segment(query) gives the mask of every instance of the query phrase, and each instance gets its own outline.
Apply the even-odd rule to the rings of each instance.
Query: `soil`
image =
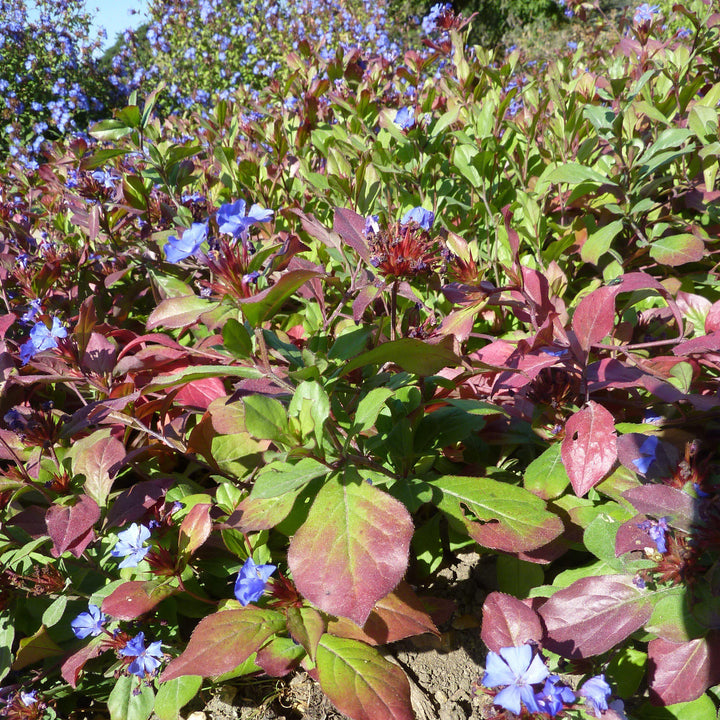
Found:
[[[483,720],[494,716],[490,698],[482,693],[475,694],[472,689],[483,673],[483,664],[486,650],[480,639],[480,611],[486,596],[492,589],[488,584],[488,578],[494,578],[494,569],[477,552],[457,554],[454,565],[439,571],[434,577],[432,585],[423,589],[423,594],[450,599],[457,605],[449,621],[440,627],[441,637],[426,635],[395,643],[384,648],[385,657],[403,667],[410,681],[413,705],[417,720]],[[254,679],[232,686],[221,687],[210,697],[198,698],[199,703],[186,709],[185,720],[345,720],[324,695],[318,684],[302,671],[291,677],[280,680],[267,678]]]

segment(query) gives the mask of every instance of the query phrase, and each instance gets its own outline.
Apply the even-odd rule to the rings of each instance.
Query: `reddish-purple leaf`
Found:
[[[604,286],[597,289],[583,298],[574,312],[572,323],[572,327],[583,350],[588,351],[593,344],[598,343],[610,333],[614,327],[615,313],[615,297],[617,293],[615,287]]]
[[[292,638],[303,647],[313,662],[315,661],[317,645],[320,639],[327,629],[327,623],[319,612],[313,608],[307,607],[300,608],[290,607],[287,611],[287,628]]]
[[[690,531],[696,517],[696,500],[681,490],[660,484],[648,484],[630,489],[623,493],[623,497],[632,504],[638,512],[658,518],[665,516],[670,518],[669,522],[672,526],[685,531]]]
[[[107,517],[107,524],[112,527],[119,527],[139,520],[144,517],[148,510],[163,499],[167,491],[173,484],[173,478],[161,478],[137,483],[127,490],[122,492],[112,504]]]
[[[704,328],[706,333],[710,334],[720,331],[720,300],[713,303],[709,310],[705,319],[705,323]]]
[[[218,307],[219,303],[214,303],[194,295],[173,297],[162,300],[147,318],[146,327],[148,331],[152,330],[158,327],[175,328],[181,328],[196,324],[202,315]]]
[[[180,526],[179,533],[179,549],[181,553],[185,552],[189,556],[193,554],[208,538],[212,529],[212,521],[210,516],[211,504],[200,503],[193,506],[183,520]]]
[[[589,401],[587,406],[570,417],[565,426],[565,437],[562,443],[561,456],[576,495],[582,497],[609,473],[617,459],[617,450],[613,416],[608,410],[593,401]]]
[[[402,581],[395,590],[377,603],[370,614],[366,623],[362,628],[344,618],[331,621],[328,626],[328,631],[337,636],[359,640],[372,645],[382,645],[410,637],[428,633],[439,635],[435,624],[410,586]]]
[[[661,264],[673,267],[692,262],[697,262],[703,259],[705,252],[705,246],[702,239],[690,233],[681,234],[658,238],[652,241],[650,245],[650,257]]]
[[[355,640],[339,638],[326,633],[321,639],[317,651],[317,675],[322,689],[339,711],[355,720],[414,720],[415,716],[411,706],[409,682],[400,667],[384,659],[375,649]]]
[[[164,682],[185,675],[199,675],[205,677],[221,675],[234,669],[262,646],[274,634],[280,631],[285,625],[285,619],[282,613],[249,606],[241,609],[221,611],[203,618],[196,627],[184,652],[178,657],[172,660],[161,676],[160,681]]]
[[[156,580],[126,582],[118,587],[102,601],[102,610],[109,615],[122,620],[132,620],[151,610],[165,598],[178,592],[178,588],[166,581]]]
[[[717,651],[708,642],[707,638],[700,638],[684,642],[674,642],[661,638],[651,640],[648,646],[648,658],[651,699],[658,704],[669,705],[681,702],[688,702],[697,698],[708,688],[716,684],[720,678],[720,658]]]
[[[653,603],[648,594],[633,584],[633,576],[623,575],[585,577],[555,593],[539,610],[546,627],[547,637],[543,644],[550,650],[568,658],[583,658],[604,653],[619,644],[648,621],[652,613]]]
[[[126,455],[125,445],[113,436],[104,436],[108,430],[101,430],[81,440],[77,447],[72,466],[74,474],[81,474],[85,476],[85,481],[83,487],[87,495],[100,505],[104,505],[106,501],[116,475]]]
[[[335,210],[333,227],[333,231],[339,235],[345,243],[355,250],[358,254],[366,263],[370,264],[370,253],[365,236],[365,218],[348,209],[337,207]]]
[[[486,598],[483,608],[483,616],[481,634],[481,638],[485,644],[491,651],[495,652],[504,647],[514,647],[533,641],[541,641],[543,634],[542,624],[536,612],[520,600],[512,596],[499,592],[493,592]]]
[[[649,530],[644,530],[639,526],[648,518],[644,515],[636,515],[636,516],[622,524],[618,529],[615,540],[615,556],[619,557],[629,552],[638,551],[643,552],[646,547],[656,549],[656,543],[650,538]]]
[[[51,505],[46,514],[47,532],[53,542],[51,553],[54,557],[58,557],[64,552],[68,550],[76,557],[80,556],[93,537],[92,528],[101,516],[100,509],[96,502],[86,495],[81,495],[77,503],[71,506]]]
[[[212,401],[228,396],[223,381],[219,378],[215,377],[211,377],[192,381],[181,387],[175,396],[174,401],[178,404],[188,407],[206,410]]]
[[[328,247],[340,250],[341,246],[341,240],[335,232],[329,230],[311,214],[306,214],[298,208],[289,208],[288,211],[293,213],[298,216],[304,230],[312,237],[320,241]]]
[[[694,354],[700,354],[710,352],[716,352],[720,351],[720,331],[716,331],[705,335],[697,337],[678,344],[672,350],[673,354],[679,356],[684,356]]]
[[[292,638],[282,637],[274,637],[268,643],[258,650],[254,663],[262,668],[269,677],[283,677],[297,667],[305,654],[303,647],[294,642]]]
[[[407,566],[409,545],[413,532],[412,520],[404,505],[386,493],[365,482],[342,482],[334,478],[327,481],[317,494],[306,520],[292,538],[288,553],[288,561],[297,589],[320,609],[331,614],[349,618],[359,625],[364,625],[375,603],[393,590],[402,578]]]
[[[65,659],[61,666],[61,676],[72,688],[76,688],[81,672],[86,662],[100,655],[103,651],[100,645],[104,638],[102,637],[95,637],[85,646]]]

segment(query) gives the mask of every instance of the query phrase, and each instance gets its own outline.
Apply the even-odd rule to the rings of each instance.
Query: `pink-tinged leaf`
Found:
[[[677,324],[678,332],[683,328],[683,317],[681,312],[674,299],[658,279],[644,272],[634,272],[623,275],[619,279],[621,282],[613,287],[616,293],[625,292],[630,292],[642,289],[652,289],[657,291],[663,298],[672,312]]]
[[[685,233],[666,237],[659,238],[652,241],[650,245],[650,256],[659,263],[673,267],[702,260],[705,254],[705,245],[701,238],[689,233]]]
[[[369,283],[360,289],[353,303],[352,308],[353,318],[356,322],[360,322],[367,307],[378,297],[382,294],[382,287],[379,288]]]
[[[287,611],[287,628],[292,638],[303,647],[313,662],[315,662],[317,646],[322,636],[327,631],[327,624],[319,612],[312,608],[306,607],[300,608],[290,607]]]
[[[283,677],[297,667],[305,655],[303,647],[295,643],[291,638],[281,637],[274,637],[258,651],[254,662],[270,677]]]
[[[512,596],[499,592],[493,592],[486,598],[483,608],[483,616],[481,634],[481,638],[485,644],[491,651],[495,652],[504,647],[516,647],[532,641],[541,642],[543,635],[543,628],[537,613],[522,601]]]
[[[393,590],[402,578],[407,568],[409,545],[413,532],[412,520],[405,506],[386,493],[365,482],[342,482],[332,477],[319,491],[305,521],[292,538],[288,552],[288,564],[299,592],[325,612],[351,619],[360,626],[364,625],[375,603]]]
[[[617,460],[617,443],[612,414],[602,406],[590,400],[587,406],[570,417],[565,426],[565,436],[562,443],[561,456],[576,495],[582,497],[608,474]]]
[[[298,492],[287,492],[278,497],[262,498],[247,497],[241,502],[227,520],[226,526],[245,532],[252,532],[271,529],[284,520],[291,511]]]
[[[114,367],[118,351],[117,347],[100,333],[92,332],[89,337],[85,350],[83,354],[81,364],[84,368],[100,375],[107,373],[111,373]],[[78,337],[75,333],[74,337]]]
[[[79,557],[92,539],[92,528],[101,516],[100,509],[96,502],[86,495],[82,495],[74,506],[67,506],[51,505],[46,514],[47,532],[53,542],[51,553],[54,557],[58,557],[64,552],[69,550],[75,557]]]
[[[348,209],[342,208],[335,208],[333,231],[338,234],[347,245],[354,249],[363,260],[369,264],[371,255],[367,243],[365,236],[365,218]]]
[[[0,339],[4,338],[7,331],[14,323],[17,319],[17,315],[10,313],[0,316]]]
[[[85,646],[65,659],[61,666],[61,676],[72,688],[76,688],[82,670],[86,662],[100,655],[103,651],[100,645],[104,638],[102,637],[95,637]]]
[[[429,483],[443,493],[437,505],[442,511],[462,522],[470,536],[479,544],[486,547],[512,553],[536,549],[549,543],[564,531],[564,525],[557,515],[547,510],[546,503],[540,498],[523,488],[489,478],[477,477],[444,476]]]
[[[163,478],[137,483],[127,490],[122,492],[113,502],[107,515],[107,524],[112,527],[120,527],[128,523],[136,522],[145,516],[148,509],[163,499],[167,491],[173,484],[173,478]]]
[[[513,228],[511,226],[511,222],[513,214],[509,204],[500,209],[502,213],[510,247],[514,261],[516,261],[519,250],[520,240],[518,232]]]
[[[422,634],[440,635],[434,623],[419,599],[407,583],[401,582],[395,590],[377,603],[364,626],[360,628],[354,623],[344,618],[333,620],[328,624],[328,632],[337,636],[359,640],[373,646],[382,645]]]
[[[709,352],[716,352],[720,351],[720,331],[716,331],[708,334],[694,338],[678,344],[672,350],[673,354],[679,356],[685,356],[693,354],[703,354]]]
[[[718,683],[720,679],[720,659],[717,647],[717,640],[713,634],[707,638],[700,638],[684,642],[674,642],[661,638],[650,641],[648,648],[649,679],[651,699],[658,704],[669,705],[681,702],[689,702],[701,696],[706,689]],[[716,642],[710,643],[711,637]]]
[[[572,323],[572,327],[583,350],[588,351],[592,345],[597,343],[610,334],[614,326],[615,314],[615,297],[617,292],[615,287],[600,287],[583,298],[574,312]]]
[[[382,365],[389,362],[395,363],[407,372],[422,376],[434,375],[444,367],[461,365],[461,361],[452,350],[453,337],[445,337],[440,343],[432,344],[413,338],[405,338],[384,343],[356,357],[344,366],[342,374],[346,374],[357,368],[375,364]]]
[[[656,545],[650,536],[649,531],[641,529],[640,525],[648,518],[644,515],[636,515],[636,516],[622,524],[618,529],[615,540],[615,556],[619,557],[627,553],[636,551],[643,552],[646,547],[655,549]]]
[[[546,627],[547,637],[543,645],[550,650],[568,658],[584,658],[604,653],[620,643],[646,623],[652,614],[653,604],[651,597],[633,584],[633,576],[624,575],[586,577],[555,593],[539,610]]]
[[[686,493],[678,489],[662,484],[647,484],[625,491],[623,496],[638,512],[658,518],[668,516],[670,525],[684,531],[689,532],[697,516],[696,500]]]
[[[265,320],[272,317],[280,308],[285,301],[299,288],[308,281],[321,275],[319,271],[309,270],[295,270],[284,273],[271,287],[245,300],[239,302],[240,306],[245,317],[253,326],[257,326]]]
[[[437,331],[439,335],[451,335],[455,337],[458,342],[465,342],[472,331],[477,315],[485,308],[486,302],[480,301],[452,312],[444,318],[440,326]]]
[[[708,334],[720,331],[720,300],[712,304],[706,316],[704,329]]]
[[[165,580],[152,580],[148,581],[128,581],[118,587],[102,601],[102,611],[113,617],[123,620],[132,620],[151,610],[164,599],[178,592],[178,588]]]
[[[324,245],[338,250],[342,248],[341,240],[337,233],[328,229],[312,215],[306,214],[298,208],[288,208],[288,212],[291,212],[298,216],[304,230],[312,237],[321,241]]]
[[[280,613],[251,606],[240,609],[217,612],[202,619],[196,627],[184,652],[178,657],[172,660],[161,676],[160,681],[164,682],[185,675],[199,675],[203,677],[217,676],[233,670],[261,647],[270,637],[284,628],[286,618]]]
[[[159,327],[174,328],[183,328],[197,323],[202,315],[217,308],[220,304],[193,295],[188,296],[174,297],[162,300],[148,318],[145,328],[149,331]]]
[[[122,442],[111,436],[102,437],[108,430],[97,432],[87,438],[83,438],[80,442],[73,460],[73,472],[77,475],[85,475],[85,481],[83,485],[85,493],[101,506],[105,504],[114,480],[126,455],[126,451]]]
[[[179,533],[179,549],[180,553],[185,553],[189,556],[193,554],[208,538],[212,529],[212,520],[210,516],[211,504],[200,503],[193,506],[183,520],[180,526]]]
[[[188,407],[207,410],[211,402],[220,398],[225,398],[227,395],[224,384],[220,378],[214,377],[192,381],[181,387],[175,396],[174,401],[178,404]]]
[[[322,690],[340,712],[355,720],[414,720],[415,716],[411,706],[409,682],[400,667],[384,659],[375,649],[355,640],[338,638],[326,633],[321,639],[317,651],[317,674]]]

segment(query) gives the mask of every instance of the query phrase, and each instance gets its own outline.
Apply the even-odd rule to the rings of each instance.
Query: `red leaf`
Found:
[[[575,311],[572,321],[572,327],[584,351],[588,351],[592,345],[598,343],[610,333],[614,326],[615,307],[614,303],[617,292],[615,287],[599,287],[582,299]]]
[[[65,659],[61,666],[61,676],[72,688],[76,688],[80,674],[86,662],[100,655],[103,650],[100,648],[101,637],[97,637],[90,641],[91,642]]]
[[[543,634],[542,624],[536,612],[520,600],[504,593],[493,592],[486,598],[483,608],[483,616],[481,634],[481,638],[485,644],[491,651],[496,652],[501,648],[518,646],[533,641],[541,641]]]
[[[367,263],[370,264],[370,253],[364,233],[365,225],[365,218],[348,209],[342,208],[335,208],[333,231],[340,235],[343,241],[357,252],[360,257]]]
[[[255,664],[262,668],[269,677],[283,677],[297,667],[305,654],[303,647],[295,643],[291,638],[277,637],[271,639],[268,643],[258,650],[255,660]]]
[[[569,418],[565,427],[565,437],[562,443],[561,456],[575,493],[580,497],[584,496],[590,489],[604,478],[612,468],[617,458],[617,445],[612,414],[602,406],[590,400],[587,406]]]
[[[586,577],[555,593],[539,610],[546,627],[547,636],[544,646],[550,650],[568,658],[583,658],[604,653],[620,643],[646,623],[652,614],[653,606],[651,598],[633,584],[633,577],[624,575]]]
[[[149,581],[130,581],[122,584],[102,601],[102,611],[121,620],[132,620],[151,610],[164,599],[177,592],[178,588],[174,587],[163,581],[153,580]]]
[[[351,619],[360,626],[364,625],[375,603],[394,589],[401,579],[407,567],[409,545],[413,532],[413,524],[406,507],[386,493],[365,482],[348,482],[344,484],[337,479],[330,479],[319,491],[304,523],[292,538],[288,553],[288,562],[298,591],[323,611]]]
[[[211,402],[219,398],[223,398],[227,396],[227,392],[221,379],[217,377],[211,377],[192,381],[181,387],[175,396],[175,402],[184,406],[206,410]]]
[[[705,320],[705,332],[709,334],[715,332],[720,331],[720,300],[714,303],[709,310]]]
[[[700,638],[685,642],[674,642],[661,638],[650,641],[648,649],[649,672],[651,699],[657,704],[669,705],[681,702],[689,702],[701,696],[705,690],[718,682],[720,667],[716,651],[712,651],[706,638]]]
[[[181,523],[179,531],[180,537],[179,541],[180,551],[192,555],[208,538],[212,529],[212,521],[210,515],[210,510],[212,506],[209,504],[200,503],[193,506]]]
[[[679,356],[684,356],[694,354],[712,352],[716,352],[720,350],[720,331],[716,331],[708,334],[694,338],[678,344],[672,350],[673,354]]]
[[[100,518],[100,509],[95,501],[83,494],[74,506],[64,506],[54,505],[49,508],[46,514],[47,531],[53,542],[51,553],[54,557],[58,557],[64,552],[69,550],[78,558],[85,548],[93,539],[92,529],[94,525]]]
[[[255,607],[248,607],[240,609],[217,612],[202,619],[196,627],[184,652],[178,657],[172,660],[159,679],[163,682],[185,675],[199,675],[205,677],[221,675],[234,669],[256,651],[273,635],[285,626],[285,617],[280,613]]]
[[[689,495],[681,490],[660,484],[650,484],[632,488],[624,492],[623,497],[630,502],[637,511],[658,518],[665,516],[669,516],[671,525],[685,531],[689,531],[696,520],[696,501]]]

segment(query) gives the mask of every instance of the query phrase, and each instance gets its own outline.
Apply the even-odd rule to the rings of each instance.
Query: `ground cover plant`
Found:
[[[303,667],[342,713],[356,720],[414,718],[408,678],[382,651],[403,638],[439,632],[453,608],[424,591],[440,568],[468,546],[495,560],[497,587],[476,610],[489,656],[473,691],[488,698],[487,718],[712,718],[718,703],[718,403],[720,292],[717,280],[720,18],[709,2],[640,6],[624,17],[611,44],[582,40],[543,66],[517,49],[505,54],[465,46],[468,21],[442,6],[433,8],[422,44],[391,60],[372,49],[302,44],[285,55],[286,73],[260,89],[247,86],[178,114],[159,107],[164,85],[134,92],[113,116],[43,149],[38,165],[9,158],[0,172],[0,296],[0,714],[9,718],[65,717],[79,705],[106,704],[112,719],[175,718],[202,688],[246,676],[283,677]]]

